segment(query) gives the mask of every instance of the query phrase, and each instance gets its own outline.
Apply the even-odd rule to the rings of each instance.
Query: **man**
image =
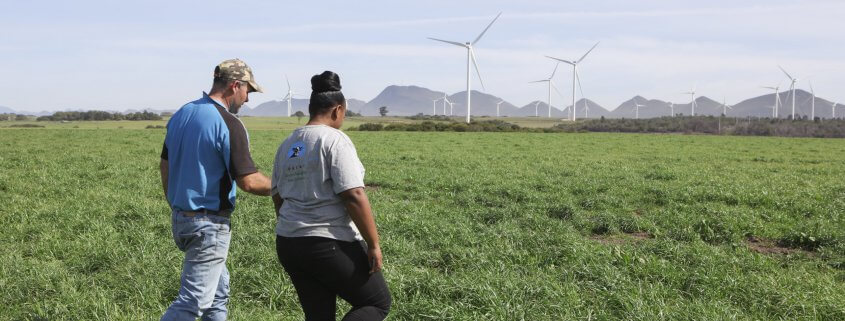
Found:
[[[172,228],[173,238],[178,248],[185,253],[181,276],[181,286],[176,298],[160,320],[194,320],[202,315],[202,320],[226,320],[229,286],[229,274],[225,265],[230,241],[230,216],[235,207],[236,190],[233,183],[246,192],[264,196],[270,196],[270,179],[258,172],[250,155],[248,134],[240,120],[234,116],[248,99],[249,92],[262,92],[261,88],[255,81],[251,70],[242,60],[232,59],[221,62],[215,69],[213,85],[208,94],[204,93],[202,98],[184,105],[170,119],[167,126],[167,133],[161,155],[160,169],[163,188],[172,212]]]

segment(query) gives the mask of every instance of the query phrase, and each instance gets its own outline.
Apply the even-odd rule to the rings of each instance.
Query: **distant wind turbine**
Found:
[[[835,114],[835,109],[838,103],[836,102],[834,102],[831,107],[832,107],[832,118],[836,119]]]
[[[726,99],[723,98],[722,109],[722,114],[723,116],[727,116],[727,109],[732,109],[732,106],[726,104]]]
[[[544,79],[530,82],[531,83],[539,83],[544,82],[548,83],[548,98],[547,102],[548,106],[548,116],[550,119],[551,115],[551,110],[552,106],[551,101],[551,90],[554,85],[552,80],[554,76],[559,65],[559,63],[558,62],[553,70],[553,71],[548,79]]]
[[[778,118],[779,112],[780,99],[779,98],[779,90],[780,84],[778,84],[778,85],[774,87],[770,87],[764,86],[761,88],[772,89],[775,91],[775,103],[773,109],[773,118]]]
[[[497,106],[496,112],[496,116],[497,118],[500,117],[500,106],[503,102],[504,104],[504,100],[499,100],[501,101],[497,103],[496,108]]]
[[[467,74],[466,78],[467,96],[467,109],[466,122],[469,123],[471,115],[471,62],[474,66],[483,90],[484,86],[473,49],[473,48],[492,25],[499,17],[502,13],[499,13],[474,41],[463,43],[439,39],[429,37],[429,39],[467,48]]]
[[[535,104],[535,117],[538,117],[538,107],[539,103],[541,103],[540,101],[536,101]]]
[[[440,98],[432,100],[433,102],[433,115],[436,116],[436,102],[437,102],[442,99]]]
[[[577,71],[577,65],[582,62],[585,58],[599,43],[598,41],[594,46],[587,51],[580,59],[576,60],[570,61],[549,56],[545,57],[552,59],[569,64],[573,67],[573,72],[572,81],[573,85],[572,90],[572,104],[573,108],[571,120],[574,121],[576,120],[576,116],[574,110],[576,99],[576,93]]]
[[[635,105],[635,119],[640,119],[638,118],[639,112],[638,114],[640,106],[641,107],[645,107],[645,105],[642,105],[637,102],[636,98],[634,98],[633,101]]]
[[[815,113],[814,115],[815,109],[815,96],[814,91],[811,80],[809,83],[812,95],[811,108],[811,115],[810,119],[813,120],[815,119]]]
[[[283,101],[287,100],[287,117],[291,117],[291,100],[294,93],[292,90],[287,75],[286,77],[285,75],[288,88],[288,90],[287,94],[283,100]]]
[[[670,116],[673,117],[675,116],[674,109],[674,104],[672,102],[668,102],[671,112]]]
[[[778,66],[783,72],[791,82],[790,88],[792,95],[792,118],[794,121],[795,117],[795,86],[798,80],[799,79],[793,77],[788,73],[780,66]]]
[[[697,85],[696,87],[695,85],[691,91],[682,93],[683,94],[687,94],[691,95],[691,115],[694,116],[695,116],[695,109],[696,103],[695,99],[696,89]]]

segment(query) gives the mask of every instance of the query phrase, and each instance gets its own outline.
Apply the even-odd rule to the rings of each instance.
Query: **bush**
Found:
[[[9,126],[9,127],[14,128],[43,128],[46,126],[34,124],[14,124]]]

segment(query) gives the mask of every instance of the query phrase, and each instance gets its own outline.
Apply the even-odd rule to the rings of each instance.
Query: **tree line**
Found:
[[[41,116],[36,119],[38,121],[92,121],[115,120],[129,120],[133,121],[144,120],[161,120],[162,116],[158,114],[146,111],[123,114],[103,111],[69,111],[67,112],[64,111],[60,112],[56,112],[52,115],[48,116]]]
[[[474,120],[468,124],[449,119],[445,121],[431,121],[436,119],[427,120],[417,123],[393,123],[385,125],[378,123],[366,123],[351,129],[363,131],[440,131],[473,132],[612,132],[639,133],[675,133],[753,136],[810,137],[845,138],[845,119],[813,120],[815,121],[763,118],[734,118],[710,116],[686,116],[684,117],[667,117],[644,119],[606,119],[606,118],[583,120],[572,123],[559,124],[549,128],[529,128],[499,120]],[[425,118],[418,115],[408,118],[421,120]]]

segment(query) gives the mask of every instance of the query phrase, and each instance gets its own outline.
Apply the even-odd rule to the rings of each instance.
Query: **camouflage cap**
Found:
[[[219,78],[243,81],[248,83],[250,86],[250,92],[258,92],[263,93],[263,89],[255,82],[252,70],[246,63],[239,59],[230,59],[224,61],[217,65],[214,71],[214,77]]]

